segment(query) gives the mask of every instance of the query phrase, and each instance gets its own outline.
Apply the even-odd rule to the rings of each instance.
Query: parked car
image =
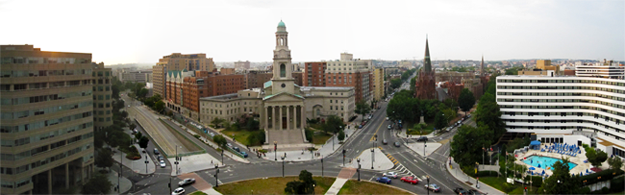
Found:
[[[390,126],[389,124],[387,128],[390,130],[392,128],[391,124]]]
[[[379,177],[375,179],[377,180],[375,181],[377,181],[381,183],[391,184],[391,179],[390,179],[386,177]]]
[[[383,145],[387,145],[388,143],[386,139],[382,139],[384,140],[382,141]]]
[[[235,146],[236,147],[232,147],[232,149],[238,152],[241,152],[239,148]]]
[[[389,117],[386,117],[387,122],[389,119]]]
[[[160,155],[157,156],[158,161],[164,161],[164,157]]]
[[[178,183],[179,186],[183,186],[195,183],[195,179],[193,178],[187,178],[179,182]]]
[[[400,147],[400,143],[399,142],[395,142],[394,145],[396,147]]]
[[[248,154],[244,151],[241,152],[241,153],[244,157],[245,158],[249,157],[248,156]]]
[[[159,163],[161,168],[165,168],[166,166],[166,164],[164,160],[160,160],[160,162]]]
[[[417,139],[417,142],[427,142],[428,140],[428,138],[424,136],[420,137]]]
[[[176,188],[172,193],[172,195],[179,195],[184,194],[185,190],[184,188],[180,187]]]
[[[157,148],[154,148],[154,153],[155,155],[159,155],[160,153]]]
[[[458,187],[453,190],[455,193],[456,194],[463,195],[467,195],[468,193],[465,189]]]
[[[142,153],[146,153],[146,150],[143,148],[141,149]]]
[[[440,192],[440,187],[436,184],[426,184],[425,187],[428,190],[435,192]]]
[[[230,143],[227,143],[227,147],[232,148],[234,146]]]
[[[386,172],[382,174],[384,175],[382,176],[396,179],[398,176],[399,175],[395,172]]]
[[[418,184],[419,180],[415,177],[409,176],[405,176],[407,177],[403,177],[402,176],[401,181],[413,184]]]
[[[482,193],[476,190],[472,189],[468,191],[470,195],[482,195]]]

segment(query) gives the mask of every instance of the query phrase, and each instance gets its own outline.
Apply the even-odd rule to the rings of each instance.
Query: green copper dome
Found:
[[[285,27],[285,23],[281,20],[278,25],[278,27]]]

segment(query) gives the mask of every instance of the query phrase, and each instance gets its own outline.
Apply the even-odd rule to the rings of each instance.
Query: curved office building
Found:
[[[502,113],[502,118],[506,124],[508,132],[533,133],[543,138],[542,142],[555,142],[550,137],[556,137],[556,142],[562,143],[562,135],[568,135],[579,134],[585,132],[595,132],[593,139],[600,144],[600,149],[604,149],[609,155],[613,154],[618,156],[625,157],[625,80],[619,78],[609,77],[549,76],[507,75],[497,77],[496,83],[497,87],[496,98]]]

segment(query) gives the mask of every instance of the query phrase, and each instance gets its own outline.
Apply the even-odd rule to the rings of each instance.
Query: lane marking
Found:
[[[379,126],[374,134],[371,138],[370,141],[376,140],[375,139],[375,134],[376,136],[378,132],[381,127],[384,123],[385,122],[381,122]]]

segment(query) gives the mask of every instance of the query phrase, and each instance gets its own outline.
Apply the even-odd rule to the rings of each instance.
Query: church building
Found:
[[[272,144],[276,142],[280,144],[303,144],[307,142],[304,131],[308,119],[322,120],[331,115],[336,115],[346,122],[355,116],[355,92],[353,87],[308,87],[296,85],[292,75],[293,69],[291,61],[291,51],[288,46],[288,34],[284,22],[280,21],[277,28],[276,37],[276,46],[274,50],[273,63],[272,67],[273,77],[270,81],[264,83],[263,88],[257,88],[242,90],[232,94],[200,98],[200,121],[207,125],[217,117],[233,123],[243,114],[249,114],[255,117],[260,123],[260,128],[265,130],[266,134],[265,144]]]

